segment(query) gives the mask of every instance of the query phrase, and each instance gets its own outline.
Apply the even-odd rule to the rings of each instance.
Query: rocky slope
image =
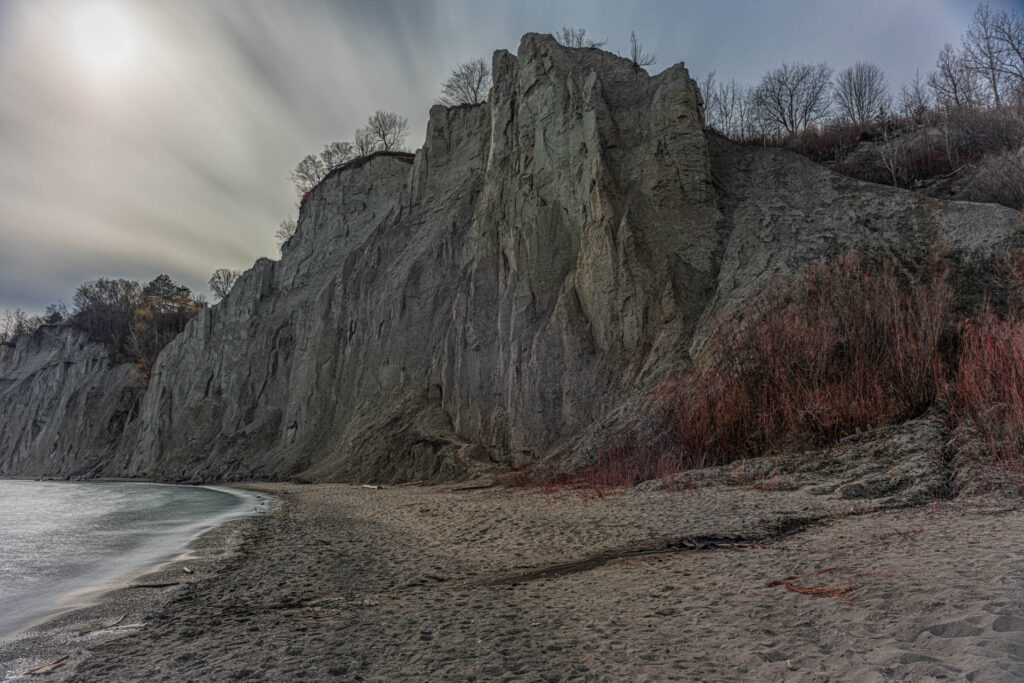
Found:
[[[136,415],[143,388],[130,365],[113,365],[105,348],[89,341],[84,333],[66,326],[44,326],[31,335],[17,337],[12,344],[0,344],[0,476],[50,476],[65,477],[89,475],[112,454],[126,426]]]
[[[895,132],[889,140],[882,138],[860,140],[851,148],[843,150],[838,161],[826,161],[825,165],[849,176],[886,182],[891,178],[884,161],[895,164],[903,175],[901,183],[919,194],[934,198],[999,204],[1020,210],[1024,207],[1024,120],[1021,114],[997,114],[980,112],[971,117],[941,125],[922,125],[916,128]],[[948,159],[951,154],[957,162],[949,166]]]
[[[700,95],[682,64],[651,77],[625,60],[596,49],[568,50],[545,35],[524,36],[517,56],[498,51],[493,62],[494,86],[484,106],[432,109],[425,144],[415,155],[380,155],[329,175],[302,206],[297,233],[279,261],[259,260],[222,303],[203,311],[161,355],[140,409],[102,473],[179,480],[270,478],[393,480],[456,478],[483,465],[529,462],[558,449],[586,454],[609,423],[636,418],[645,391],[684,360],[714,314],[760,290],[772,278],[853,247],[917,260],[938,249],[970,261],[1017,241],[1016,213],[1001,207],[937,201],[839,176],[792,153],[737,146],[704,132]]]

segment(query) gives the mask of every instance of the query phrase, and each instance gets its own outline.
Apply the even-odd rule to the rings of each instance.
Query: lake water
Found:
[[[254,513],[260,501],[255,494],[227,489],[127,482],[47,482],[0,480],[0,636],[54,611],[62,599],[70,593],[180,555],[195,538],[219,524]]]

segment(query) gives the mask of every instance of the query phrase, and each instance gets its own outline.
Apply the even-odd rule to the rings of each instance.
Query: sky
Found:
[[[894,87],[930,70],[943,43],[959,43],[977,3],[951,0],[689,0],[379,0],[323,2],[312,0],[0,0],[0,310],[19,307],[34,313],[59,300],[70,304],[77,285],[98,277],[125,277],[146,282],[162,272],[204,294],[211,271],[221,267],[246,269],[260,256],[279,257],[273,233],[282,219],[296,216],[296,194],[287,177],[300,158],[334,140],[348,140],[374,109],[393,110],[409,118],[411,149],[422,145],[429,110],[447,73],[457,63],[505,49],[515,52],[522,34],[576,26],[607,42],[606,50],[626,52],[631,29],[657,57],[652,73],[683,61],[697,80],[713,69],[719,78],[755,84],[765,71],[785,61],[827,62],[837,69],[865,60],[879,64]],[[993,8],[1015,8],[1022,0],[996,0]]]

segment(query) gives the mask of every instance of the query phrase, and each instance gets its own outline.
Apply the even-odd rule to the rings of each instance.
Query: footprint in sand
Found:
[[[1012,616],[1005,615],[996,618],[992,625],[992,630],[998,633],[1002,633],[1016,631],[1024,631],[1024,617]]]
[[[948,638],[974,637],[979,635],[985,630],[977,626],[978,617],[968,617],[963,619],[934,625],[926,629],[929,632],[934,636]]]

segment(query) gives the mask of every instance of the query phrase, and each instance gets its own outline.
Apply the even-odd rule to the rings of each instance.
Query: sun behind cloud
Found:
[[[89,76],[99,80],[111,80],[125,75],[130,72],[139,55],[141,43],[140,26],[135,16],[123,5],[113,2],[83,4],[68,16],[68,34],[67,44],[73,63]]]

